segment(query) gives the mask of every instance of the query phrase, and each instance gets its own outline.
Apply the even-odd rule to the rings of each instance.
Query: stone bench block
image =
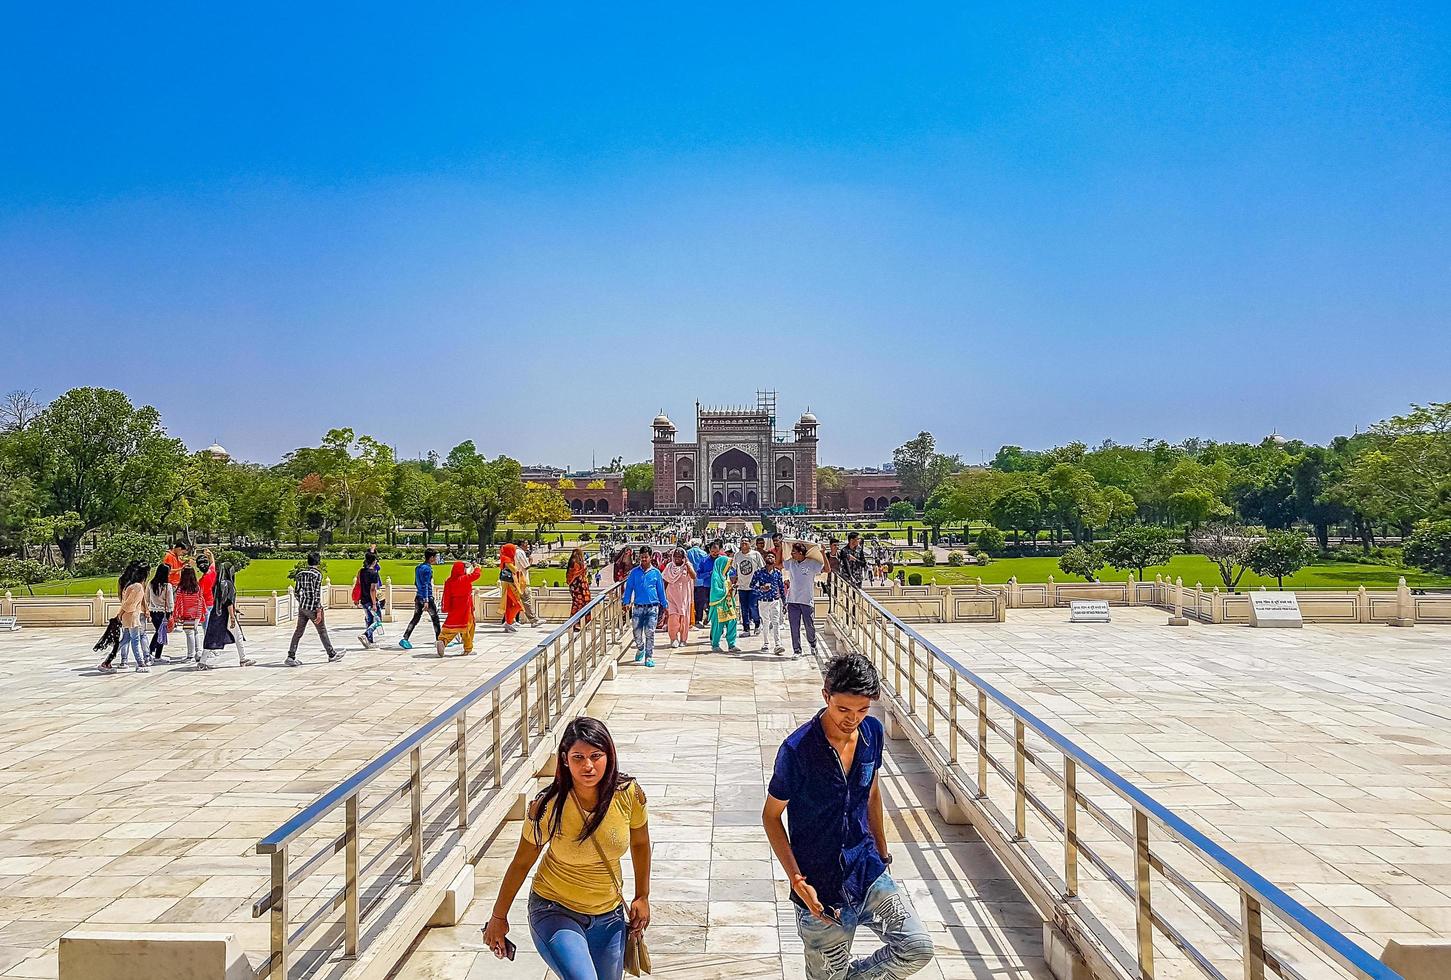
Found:
[[[449,927],[458,925],[473,899],[475,886],[475,867],[466,863],[450,884],[438,908],[428,923],[429,927]]]
[[[231,933],[140,932],[76,930],[61,937],[59,947],[59,980],[232,980],[250,980],[254,974]]]
[[[1434,941],[1402,943],[1392,939],[1386,946],[1380,958],[1384,964],[1397,972],[1406,980],[1443,980],[1451,975],[1451,941]]]

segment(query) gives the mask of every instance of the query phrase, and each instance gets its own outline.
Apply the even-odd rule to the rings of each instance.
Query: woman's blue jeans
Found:
[[[600,915],[585,915],[531,893],[528,904],[529,926],[535,947],[549,969],[562,980],[621,980],[623,974],[624,948],[627,926],[623,905]]]

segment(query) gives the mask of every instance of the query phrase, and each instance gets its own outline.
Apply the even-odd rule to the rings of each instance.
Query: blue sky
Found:
[[[1320,441],[1422,401],[1451,399],[1451,9],[1442,4],[927,5],[508,5],[254,4],[222,10],[158,4],[13,10],[0,43],[0,335],[0,386],[54,394],[75,384],[113,385],[161,409],[170,429],[196,447],[217,439],[241,456],[269,461],[343,423],[393,442],[404,456],[473,438],[484,451],[564,464],[648,455],[649,420],[662,405],[679,423],[695,403],[748,402],[761,385],[780,389],[783,416],[814,409],[826,463],[875,464],[922,427],[972,460],[1000,445],[1180,437],[1257,438],[1271,429]]]

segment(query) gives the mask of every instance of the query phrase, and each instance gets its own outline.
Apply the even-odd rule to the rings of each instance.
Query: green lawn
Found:
[[[289,584],[287,573],[294,565],[293,561],[285,559],[257,559],[250,564],[237,575],[238,590],[244,593],[284,592]],[[115,576],[107,576],[46,583],[33,587],[36,595],[92,595],[99,589],[109,594],[115,589]],[[379,562],[385,582],[390,576],[396,586],[412,585],[416,562],[408,560],[387,560]],[[326,563],[326,572],[334,584],[351,584],[360,565],[357,559],[334,559]],[[563,570],[559,568],[536,568],[531,571],[531,585],[563,585]],[[482,585],[497,584],[498,567],[489,567],[484,570],[478,581]],[[441,564],[435,571],[435,582],[440,583],[449,575],[449,565]],[[23,594],[25,589],[11,590],[16,594]]]
[[[1371,590],[1390,590],[1396,587],[1399,577],[1404,576],[1411,587],[1451,587],[1451,578],[1396,567],[1342,562],[1327,562],[1306,567],[1285,582],[1287,589],[1353,590],[1362,585]],[[1004,583],[1015,575],[1020,583],[1043,583],[1051,574],[1057,582],[1083,582],[1083,578],[1064,574],[1058,566],[1057,558],[1000,558],[985,566],[950,566],[940,563],[934,567],[908,566],[908,573],[921,572],[924,583],[936,579],[938,585],[970,583],[980,576],[985,583]],[[1151,581],[1157,573],[1171,578],[1182,576],[1187,588],[1199,581],[1207,589],[1223,585],[1217,567],[1205,557],[1197,555],[1177,555],[1167,566],[1155,566],[1145,570],[1145,579]],[[1276,581],[1246,572],[1238,585],[1241,590],[1265,586],[1275,589]],[[1106,567],[1100,577],[1101,581],[1125,581],[1128,575]]]
[[[1374,590],[1393,590],[1402,574],[1413,587],[1451,587],[1451,578],[1387,566],[1334,562],[1312,565],[1285,582],[1289,589],[1353,590],[1361,585]],[[1056,557],[999,559],[986,566],[908,566],[908,572],[922,573],[924,583],[934,580],[941,585],[970,583],[980,576],[987,583],[1004,583],[1013,575],[1022,583],[1043,583],[1051,575],[1059,582],[1082,582],[1080,577],[1065,575],[1058,567]],[[238,574],[238,588],[245,593],[285,592],[293,562],[285,559],[258,559]],[[1200,581],[1207,590],[1221,583],[1216,567],[1203,556],[1183,555],[1175,557],[1168,565],[1146,569],[1145,578],[1151,581],[1155,574],[1183,577],[1186,587]],[[108,593],[115,588],[114,576],[45,583],[34,587],[36,595],[92,595],[98,588]],[[385,559],[381,564],[383,576],[400,586],[412,584],[415,561]],[[351,584],[360,562],[354,559],[333,559],[326,570],[334,584]],[[559,568],[534,568],[530,582],[539,585],[563,585],[563,571]],[[1240,582],[1240,588],[1276,587],[1273,579],[1264,579],[1247,572]],[[478,581],[488,585],[497,584],[497,568],[486,568]],[[1128,575],[1106,568],[1100,578],[1105,581],[1124,581]],[[446,563],[435,569],[435,582],[441,582],[449,575]],[[24,588],[11,590],[24,595]]]

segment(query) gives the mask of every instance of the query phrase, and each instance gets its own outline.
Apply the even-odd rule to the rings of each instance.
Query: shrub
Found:
[[[928,567],[932,567],[936,565],[935,553],[930,548],[923,553],[923,564]]]
[[[1059,568],[1066,574],[1079,576],[1090,582],[1097,581],[1097,574],[1104,563],[1101,551],[1095,545],[1077,545],[1065,551],[1058,561]]]
[[[1004,545],[1005,535],[1001,530],[992,525],[986,525],[977,533],[977,545],[979,552],[985,552],[990,554],[1000,552]]]
[[[0,560],[0,589],[11,589],[30,586],[55,579],[68,577],[64,570],[47,566],[34,559],[4,558]]]
[[[1429,572],[1451,575],[1451,520],[1420,521],[1410,536],[1406,538],[1403,551],[1406,561],[1413,566]]]
[[[920,573],[915,573],[915,572],[908,575],[908,585],[919,586],[922,584],[922,577]]]
[[[953,550],[948,554],[947,563],[950,566],[960,566],[964,564],[966,559],[965,556],[961,551]]]
[[[245,553],[237,550],[226,549],[214,552],[218,564],[231,563],[234,572],[239,572],[253,560]]]
[[[978,563],[982,565],[986,565],[990,563],[992,559],[990,555],[987,551],[979,551],[976,555]]]
[[[152,569],[161,562],[167,548],[164,539],[131,531],[120,531],[106,537],[97,548],[75,563],[76,575],[84,577],[118,574],[133,560],[143,561]]]
[[[578,539],[580,542],[584,542],[592,540],[591,532],[587,531],[581,531],[578,535]]]

